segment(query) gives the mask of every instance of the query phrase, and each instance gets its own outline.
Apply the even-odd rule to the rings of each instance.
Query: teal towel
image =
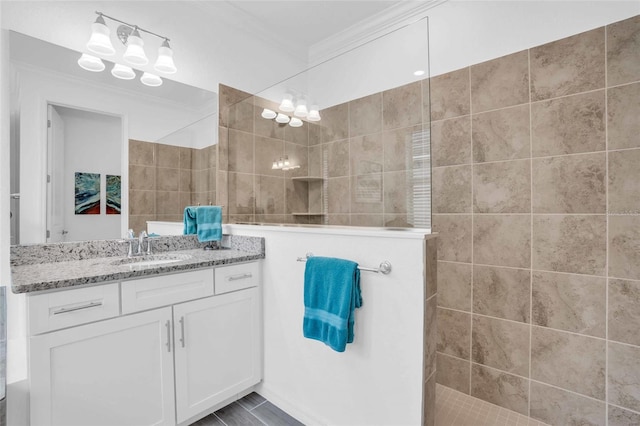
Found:
[[[338,352],[344,352],[347,343],[354,342],[354,323],[355,309],[360,307],[362,303],[360,288],[360,273],[357,263],[348,260],[315,256],[307,259],[305,271],[304,290],[304,300],[305,310],[303,322],[303,333],[304,337],[321,341]]]
[[[196,207],[186,207],[184,211],[184,227],[183,232],[185,235],[192,234],[196,234],[200,242],[219,241],[222,239],[222,208],[219,206],[198,206]]]

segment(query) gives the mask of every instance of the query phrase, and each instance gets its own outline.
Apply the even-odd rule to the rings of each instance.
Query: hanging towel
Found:
[[[360,289],[360,273],[357,263],[342,259],[315,256],[307,259],[305,271],[304,290],[304,300],[305,310],[303,322],[303,333],[304,337],[321,341],[338,352],[344,352],[346,344],[354,341],[354,319],[355,309],[360,307],[362,303]]]
[[[222,208],[219,206],[198,206],[196,207],[186,207],[184,211],[184,227],[183,232],[185,235],[192,234],[196,234],[200,242],[219,241],[222,239]]]

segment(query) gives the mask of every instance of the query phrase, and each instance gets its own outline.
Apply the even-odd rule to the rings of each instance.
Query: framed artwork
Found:
[[[121,214],[121,176],[117,175],[106,175],[106,214]]]
[[[100,188],[100,174],[91,173],[75,172],[75,214],[100,214],[101,205]]]

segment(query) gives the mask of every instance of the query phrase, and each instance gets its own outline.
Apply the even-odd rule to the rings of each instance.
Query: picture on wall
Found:
[[[100,188],[100,174],[91,173],[75,172],[75,214],[100,214],[101,205]]]
[[[106,214],[121,214],[121,176],[117,175],[106,175]]]

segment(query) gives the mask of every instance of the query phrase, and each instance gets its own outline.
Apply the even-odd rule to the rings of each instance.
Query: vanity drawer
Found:
[[[122,282],[122,313],[126,314],[169,305],[203,297],[212,296],[214,292],[213,269],[203,269],[194,271],[132,280]]]
[[[100,320],[119,316],[119,294],[118,283],[68,290],[29,296],[28,299],[29,321],[30,335],[38,334]]]
[[[258,262],[252,262],[215,268],[215,293],[220,294],[251,287],[257,286],[259,282],[259,267]]]

